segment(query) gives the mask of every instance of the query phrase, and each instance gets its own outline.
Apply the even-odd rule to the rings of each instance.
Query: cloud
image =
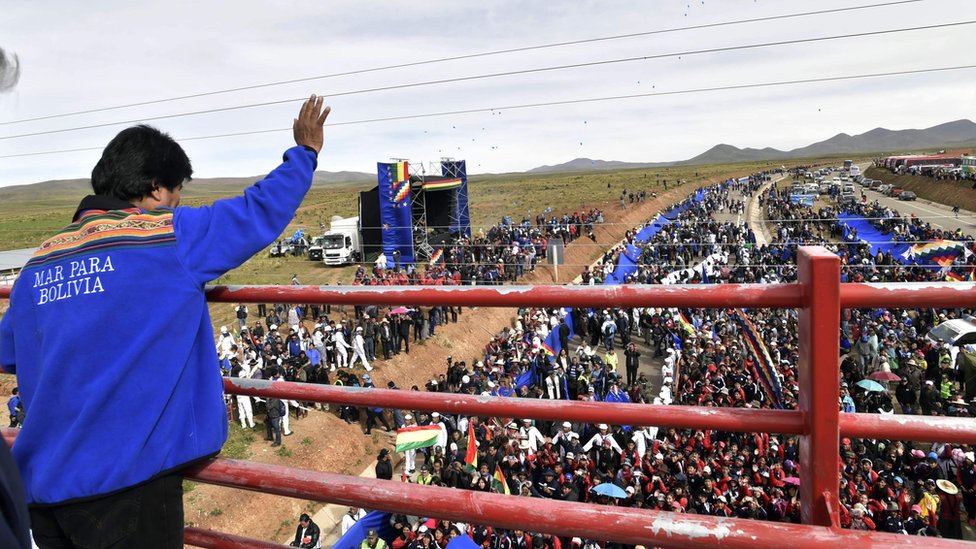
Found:
[[[876,127],[923,127],[970,116],[975,71],[676,95],[519,109],[505,107],[547,102],[965,64],[975,40],[970,26],[735,51],[695,54],[350,95],[339,93],[428,81],[555,66],[966,20],[976,11],[971,1],[951,0],[932,11],[924,2],[834,14],[667,33],[399,68],[36,122],[0,125],[0,136],[302,97],[314,92],[329,96],[334,109],[321,169],[374,171],[375,162],[402,156],[418,164],[447,156],[467,159],[472,172],[507,172],[584,157],[636,161],[685,160],[722,141],[739,146],[790,148],[802,146],[841,132],[856,133]],[[0,96],[0,122],[312,76],[325,75],[503,49],[854,5],[842,0],[763,2],[750,1],[624,3],[596,0],[568,3],[485,2],[476,5],[440,0],[412,4],[340,1],[296,7],[288,3],[246,0],[229,5],[186,1],[147,6],[115,1],[96,9],[63,0],[34,5],[11,4],[0,24],[4,47],[19,54],[24,74],[14,92]],[[290,131],[184,143],[199,177],[260,174],[270,170],[290,141]],[[286,104],[150,122],[180,138],[290,127],[298,101]],[[55,155],[1,159],[0,186],[87,175],[99,156],[98,150]],[[0,155],[103,146],[123,125],[0,141]],[[494,112],[341,125],[370,119],[502,106]],[[45,21],[45,33],[36,33],[37,18]]]

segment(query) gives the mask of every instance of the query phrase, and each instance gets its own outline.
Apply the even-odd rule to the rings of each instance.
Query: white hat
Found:
[[[435,417],[440,417],[440,416],[439,412],[433,411],[435,412],[432,412],[431,416],[437,418]]]
[[[664,458],[663,454],[659,452],[660,453],[655,454],[654,458],[657,460],[663,460]]]
[[[269,330],[270,330],[274,331],[278,329],[278,327],[276,324],[272,324],[271,326],[270,324]]]
[[[363,331],[363,328],[360,326],[356,328],[356,332]]]
[[[226,326],[221,326],[220,329],[221,333],[225,334],[228,333],[228,330]]]
[[[411,414],[406,414],[404,417],[405,420],[409,420],[413,419]]]
[[[470,378],[468,375],[464,375],[461,379],[462,383],[466,384],[470,382]]]
[[[572,426],[572,424],[570,422],[566,421],[562,423],[562,427],[567,428],[571,428]]]
[[[487,385],[488,385],[489,388],[494,388],[496,386],[494,382],[489,380]]]
[[[598,429],[603,430],[608,430],[608,425],[604,423],[602,423],[598,425]]]

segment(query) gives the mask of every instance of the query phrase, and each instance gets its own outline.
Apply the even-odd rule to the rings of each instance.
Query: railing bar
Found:
[[[217,458],[188,470],[187,478],[197,481],[285,496],[420,516],[441,518],[502,528],[539,530],[562,536],[615,541],[621,543],[698,549],[708,545],[730,548],[750,548],[758,546],[821,549],[825,547],[917,547],[917,540],[911,536],[753,520],[727,518],[514,496],[421,485],[294,469],[274,465]],[[937,548],[959,546],[950,540],[926,538],[926,546]]]
[[[290,546],[220,532],[194,527],[184,527],[184,544],[211,549],[282,549]]]
[[[618,403],[564,401],[467,395],[460,394],[333,386],[293,382],[230,378],[225,378],[224,385],[226,393],[265,397],[272,396],[297,400],[356,406],[364,406],[496,417],[512,417],[554,421],[564,421],[621,425],[670,427],[742,432],[768,432],[784,434],[802,434],[804,422],[802,412],[785,410],[749,409]]]

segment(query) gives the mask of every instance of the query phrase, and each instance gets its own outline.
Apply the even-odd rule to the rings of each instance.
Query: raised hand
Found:
[[[297,117],[293,123],[293,132],[296,145],[309,147],[317,153],[321,152],[324,142],[324,134],[323,125],[331,110],[328,105],[322,110],[323,98],[312,94],[308,100],[304,102]]]

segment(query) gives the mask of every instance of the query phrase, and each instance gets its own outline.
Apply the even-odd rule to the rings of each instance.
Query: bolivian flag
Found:
[[[470,471],[476,471],[478,468],[478,462],[477,441],[475,437],[474,427],[473,423],[469,421],[468,428],[468,433],[467,448],[465,458],[466,467]]]
[[[493,479],[496,489],[498,489],[499,493],[503,493],[506,495],[511,495],[511,493],[508,484],[500,467],[500,465],[496,465],[496,470],[493,476]]]
[[[425,181],[422,185],[422,190],[427,191],[432,191],[447,190],[457,188],[461,186],[463,182],[460,178],[454,178],[452,179],[446,179],[429,181]]]
[[[688,335],[694,334],[694,327],[687,317],[683,312],[679,311],[677,317],[678,324],[686,331]]]
[[[434,446],[442,429],[436,425],[429,425],[427,426],[413,426],[400,428],[397,432],[396,441],[395,452],[403,452],[407,450],[412,450]]]

